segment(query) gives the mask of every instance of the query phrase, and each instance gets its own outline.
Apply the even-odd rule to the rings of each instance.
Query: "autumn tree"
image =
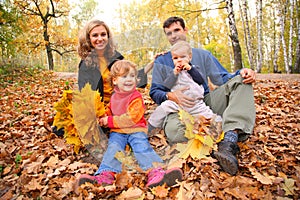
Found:
[[[78,28],[76,29],[79,30],[83,23],[84,23],[89,20],[98,12],[100,12],[96,9],[97,5],[97,2],[94,0],[82,0],[84,1],[77,2],[75,5],[73,10],[71,10],[77,12],[73,14],[72,17],[75,21]]]
[[[20,16],[17,12],[15,8],[11,5],[10,1],[2,1],[2,4],[0,4],[0,55],[1,53],[2,62],[6,62],[6,59],[11,57],[15,55],[15,46],[13,42],[16,37],[20,34],[21,30],[20,24],[18,23],[21,23]]]
[[[64,53],[57,49],[55,43],[51,39],[52,35],[49,33],[53,30],[50,30],[50,21],[54,19],[61,19],[67,16],[69,11],[68,7],[68,3],[65,1],[61,1],[49,0],[45,1],[39,0],[16,0],[14,3],[20,10],[28,19],[33,18],[37,20],[37,26],[43,27],[42,28],[43,41],[37,41],[33,47],[36,48],[41,45],[45,47],[47,55],[48,65],[49,70],[54,70],[53,51],[59,52],[60,54]]]

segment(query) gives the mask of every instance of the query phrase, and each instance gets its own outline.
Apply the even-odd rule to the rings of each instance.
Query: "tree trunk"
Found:
[[[300,28],[299,19],[300,18],[296,17],[296,23],[297,37],[296,54],[295,56],[296,58],[293,72],[296,73],[300,73]],[[297,3],[297,0],[296,2],[296,16],[299,16],[299,7]]]
[[[293,21],[294,11],[294,0],[290,0],[290,24],[289,37],[289,41],[288,58],[288,68],[289,72],[292,72],[292,66],[293,58],[292,54],[293,50],[293,33],[294,25]]]
[[[280,31],[277,38],[277,31],[278,27],[276,21],[280,20],[280,17],[275,13],[280,12],[280,8],[279,10],[278,5],[276,7],[276,4],[274,9],[273,16],[273,20],[274,18],[273,25],[273,29],[274,37],[273,39],[274,43],[274,47],[273,64],[273,73],[277,73],[279,72],[278,65],[277,60],[278,62],[278,57],[279,51],[281,44],[280,40],[281,36],[281,32]]]
[[[262,46],[262,0],[257,0],[257,18],[257,41],[258,47],[257,45],[258,51],[258,55],[257,68],[257,72],[260,73],[262,68],[263,59]]]
[[[246,47],[248,55],[249,64],[251,69],[254,69],[255,64],[254,66],[253,54],[252,41],[250,32],[248,16],[248,7],[247,0],[242,0],[242,6],[240,5],[242,19],[243,23],[245,38]]]
[[[54,65],[53,58],[52,49],[50,45],[50,41],[48,33],[47,21],[45,19],[44,22],[44,33],[43,33],[45,44],[46,51],[47,55],[48,63],[48,68],[49,70],[53,70],[54,69]]]
[[[238,34],[236,26],[234,14],[232,0],[226,0],[227,9],[228,13],[229,24],[230,32],[230,36],[233,48],[234,56],[234,69],[237,70],[242,68],[242,59],[241,48],[239,43]]]
[[[280,13],[281,15],[280,23],[281,37],[282,46],[283,50],[284,62],[285,71],[288,75],[290,72],[288,62],[287,47],[286,42],[284,36],[285,26],[286,20],[285,15],[286,17],[288,2],[290,0],[286,0],[285,4],[284,4],[282,12]]]

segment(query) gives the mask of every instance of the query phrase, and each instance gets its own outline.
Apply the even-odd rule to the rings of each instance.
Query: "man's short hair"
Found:
[[[170,27],[171,24],[179,22],[183,29],[185,28],[185,23],[183,19],[184,18],[174,16],[172,17],[170,17],[166,20],[165,21],[163,24],[163,29],[166,28]]]

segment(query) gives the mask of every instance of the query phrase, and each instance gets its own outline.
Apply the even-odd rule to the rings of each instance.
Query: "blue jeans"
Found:
[[[122,163],[115,158],[115,154],[120,151],[124,151],[126,144],[130,145],[137,161],[141,168],[145,171],[153,166],[152,162],[158,162],[162,163],[162,160],[153,149],[148,140],[148,136],[143,132],[137,132],[130,134],[123,134],[115,132],[111,132],[109,137],[108,146],[101,163],[99,168],[95,174],[95,175],[99,174],[104,171],[110,171],[118,173],[122,171]]]

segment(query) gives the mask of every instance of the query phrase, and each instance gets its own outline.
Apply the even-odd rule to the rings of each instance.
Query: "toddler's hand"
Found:
[[[183,66],[183,70],[185,70],[189,71],[191,68],[191,67],[188,63],[184,63]]]

